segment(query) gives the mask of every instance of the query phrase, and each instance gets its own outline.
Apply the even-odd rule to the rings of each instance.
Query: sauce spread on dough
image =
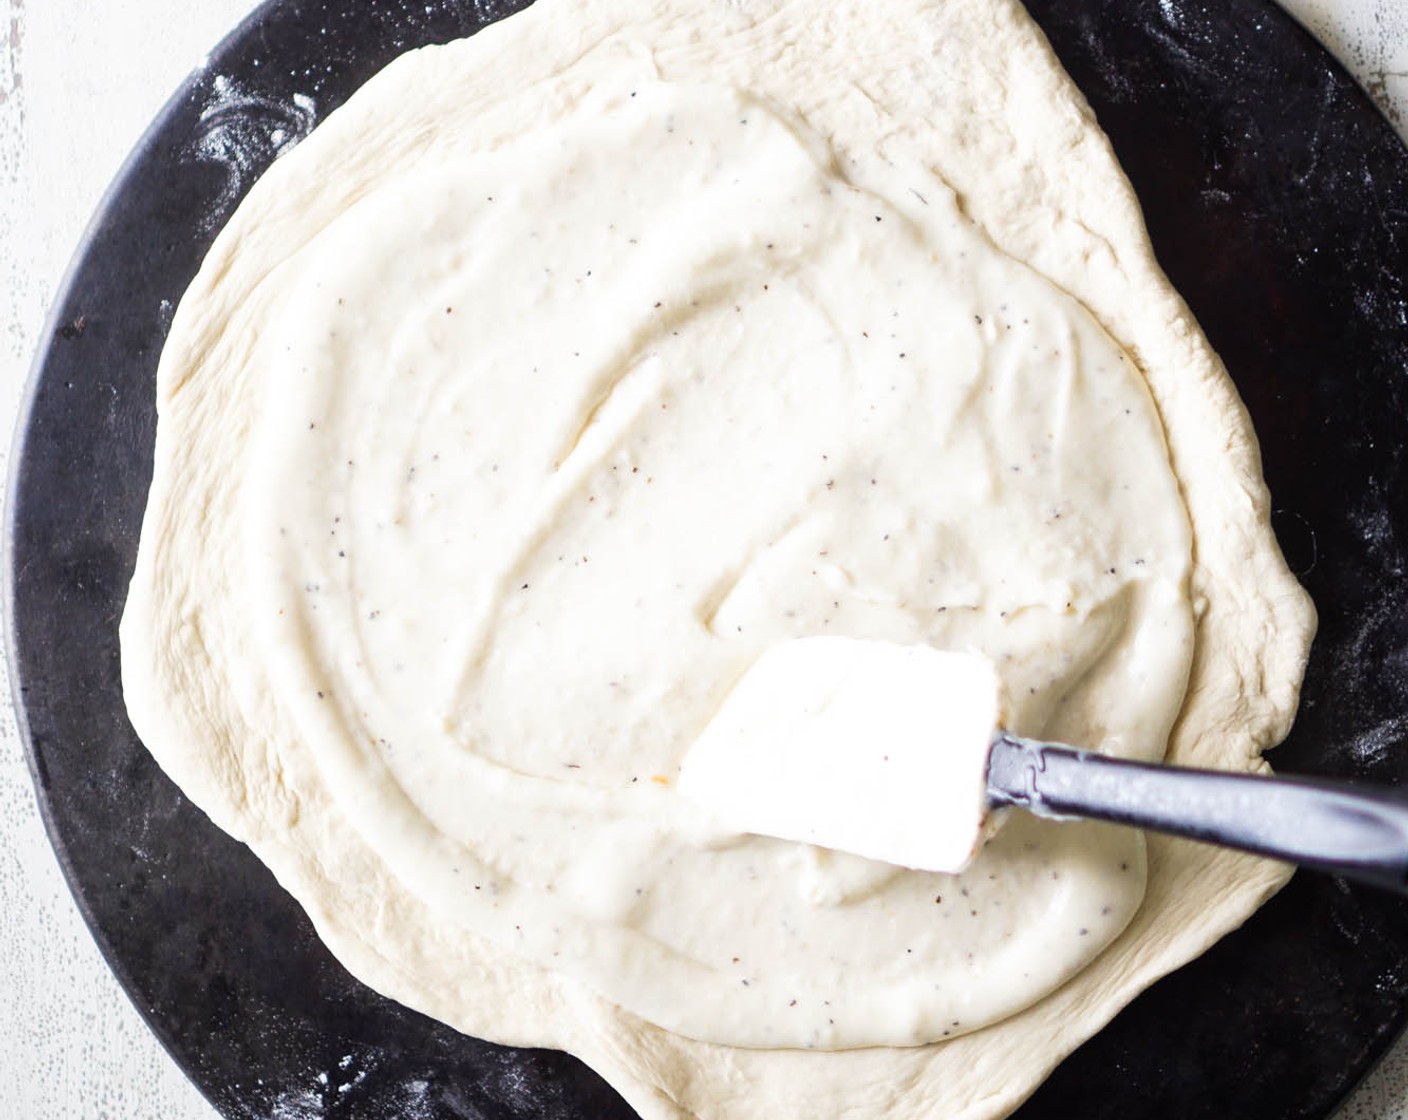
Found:
[[[828,634],[981,651],[1000,668],[1015,732],[1158,759],[1182,699],[1191,652],[1190,533],[1153,405],[1137,369],[1079,303],[984,238],[945,184],[919,166],[863,170],[787,113],[726,86],[671,84],[619,63],[592,75],[548,122],[530,112],[512,129],[516,92],[486,111],[481,148],[386,175],[280,267],[281,314],[259,343],[279,405],[261,414],[243,502],[250,613],[271,681],[342,810],[399,879],[447,920],[593,987],[628,1010],[680,1034],[753,1048],[912,1045],[960,1034],[1012,1015],[1076,973],[1115,937],[1141,904],[1143,840],[1135,831],[1013,818],[960,876],[908,871],[791,842],[726,833],[674,788],[682,755],[760,653],[791,638]]]

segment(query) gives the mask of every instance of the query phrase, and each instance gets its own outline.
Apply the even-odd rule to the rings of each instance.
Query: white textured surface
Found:
[[[120,162],[163,101],[212,44],[254,5],[248,0],[0,0],[0,359],[0,433],[11,430],[28,365],[48,306],[75,243]],[[8,683],[0,682],[0,994],[0,1120],[212,1120],[214,1114],[165,1055],[116,985],[84,928],[44,836],[8,703]],[[1283,0],[1358,76],[1402,130],[1408,126],[1408,5],[1401,0]],[[1347,1106],[1342,1120],[1408,1120],[1408,1043],[1401,1044]]]

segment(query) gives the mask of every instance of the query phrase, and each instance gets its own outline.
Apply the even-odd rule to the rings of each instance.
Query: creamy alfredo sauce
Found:
[[[834,634],[984,651],[1001,669],[1014,731],[1158,759],[1182,698],[1191,655],[1190,534],[1154,408],[1138,371],[1080,304],[985,240],[941,182],[917,167],[863,175],[792,117],[731,88],[661,83],[646,66],[589,68],[586,94],[558,105],[555,121],[501,129],[530,90],[498,103],[481,152],[384,179],[279,268],[283,313],[260,341],[275,404],[259,418],[243,502],[243,553],[260,658],[343,811],[404,883],[450,921],[591,985],[632,1012],[681,1034],[743,1046],[835,1048],[926,1043],[993,1023],[1052,990],[1102,951],[1139,907],[1145,872],[1142,838],[1133,831],[1012,819],[961,876],[925,874],[724,830],[675,791],[679,760],[739,677],[766,649],[795,636]]]

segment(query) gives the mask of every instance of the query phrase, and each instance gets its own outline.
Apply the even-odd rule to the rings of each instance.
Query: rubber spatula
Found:
[[[957,873],[981,847],[993,809],[1015,807],[1049,819],[1092,819],[1148,829],[1268,856],[1401,891],[1408,890],[1408,797],[1327,781],[1279,778],[1133,762],[1054,743],[1027,740],[1002,729],[1002,690],[992,663],[980,655],[851,639],[818,637],[786,642],[765,653],[740,680],[684,758],[678,789],[736,831],[801,841],[917,869]]]

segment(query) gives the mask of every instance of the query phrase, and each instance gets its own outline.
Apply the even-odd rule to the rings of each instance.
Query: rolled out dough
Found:
[[[1146,985],[1204,950],[1286,880],[1284,866],[1163,838],[1148,838],[1146,883],[1104,935],[1031,983],[1042,998],[996,989],[971,998],[974,1020],[942,1035],[950,998],[917,995],[913,972],[890,985],[916,1010],[900,1023],[857,996],[831,1017],[821,1010],[822,987],[848,992],[845,969],[819,978],[806,1027],[792,1027],[780,1008],[749,1003],[805,976],[720,984],[707,928],[681,949],[684,926],[665,899],[664,869],[585,863],[575,848],[788,860],[669,814],[671,753],[688,731],[659,733],[654,712],[690,712],[686,723],[758,652],[746,644],[790,636],[766,611],[786,586],[790,549],[811,548],[831,581],[836,616],[856,637],[1012,643],[1015,673],[1050,664],[1066,610],[1088,630],[1096,619],[1112,636],[1091,655],[1097,668],[1051,669],[1025,716],[1033,733],[1054,724],[1107,749],[1186,764],[1262,770],[1261,752],[1289,729],[1315,617],[1270,532],[1255,437],[1222,365],[1154,261],[1134,198],[1088,108],[1015,1],[547,0],[458,44],[412,52],[391,65],[263,178],[220,236],[177,313],[159,374],[157,465],[122,635],[127,704],[143,740],[188,794],[231,834],[245,840],[307,909],[324,940],[364,982],[465,1032],[513,1045],[560,1046],[598,1069],[648,1119],[779,1120],[828,1116],[995,1118]],[[666,329],[646,348],[611,336],[629,285],[558,304],[558,280],[496,294],[494,324],[531,323],[482,338],[485,362],[511,366],[499,420],[427,371],[467,342],[448,323],[473,300],[474,248],[572,270],[573,291],[601,281],[586,261],[551,256],[573,242],[573,193],[513,181],[512,171],[538,152],[564,183],[595,183],[591,152],[635,153],[644,182],[659,169],[651,162],[643,132],[620,124],[632,111],[663,125],[655,160],[677,160],[721,199],[715,218],[697,219],[691,272],[666,284],[658,307],[709,281],[712,302],[733,282],[717,261],[775,248],[728,196],[759,144],[759,192],[784,183],[792,213],[811,214],[802,192],[875,197],[875,218],[926,232],[942,211],[956,233],[932,234],[936,272],[975,247],[974,353],[1003,354],[1005,332],[1032,325],[1008,312],[999,284],[1011,283],[1013,309],[1047,288],[1072,308],[1050,329],[1073,364],[1052,363],[1078,385],[1053,399],[1083,418],[1102,406],[1137,427],[1125,479],[1092,465],[1066,510],[1009,482],[970,494],[961,527],[982,522],[981,511],[1038,502],[1088,548],[1131,550],[1067,580],[1046,560],[1065,538],[1034,532],[1022,564],[965,584],[964,569],[936,602],[975,614],[972,632],[949,621],[916,631],[914,598],[874,560],[891,533],[862,510],[892,515],[897,536],[933,521],[898,498],[924,486],[913,474],[885,480],[884,499],[870,499],[865,444],[847,445],[844,516],[816,514],[835,490],[827,450],[791,473],[797,447],[783,444],[769,484],[803,493],[759,515],[747,562],[717,589],[703,574],[691,627],[672,622],[671,578],[559,575],[549,554],[609,571],[613,546],[625,556],[657,544],[651,538],[602,536],[569,502],[608,504],[624,521],[646,500],[608,489],[606,472],[658,475],[681,524],[750,525],[758,506],[745,487],[712,512],[710,486],[669,490],[671,465],[708,463],[658,413],[715,402],[710,433],[749,423],[747,386],[698,397],[708,370],[674,384]],[[572,383],[530,381],[543,337],[573,338],[574,315],[591,347],[631,351],[628,376],[557,412]],[[800,256],[777,300],[796,296],[795,331],[784,331],[784,351],[815,343],[821,369],[830,331],[859,347],[870,304],[819,292]],[[635,721],[618,734],[636,753],[609,750],[610,719],[567,746],[549,732],[589,704],[590,674],[620,651],[625,673],[605,684],[639,691]],[[423,574],[427,588],[447,591],[399,614],[393,589],[445,506],[473,516]],[[539,192],[545,248],[497,244],[493,191]],[[1100,884],[1111,866],[1137,867],[1144,843],[1134,833],[1070,848],[1072,875]],[[508,837],[522,821],[570,820],[560,856],[516,857]],[[961,335],[923,324],[898,361],[963,363]],[[769,351],[749,327],[712,327],[710,356]],[[514,908],[523,891],[566,899],[542,927],[522,928]],[[446,455],[463,474],[438,476],[430,436],[491,448],[477,460]],[[881,279],[888,247],[830,263],[827,273]],[[579,628],[551,630],[559,610],[535,616],[532,595],[558,586]],[[888,880],[832,907],[839,920],[904,892]],[[751,137],[719,141],[703,157],[672,136],[718,137],[722,113]],[[516,490],[505,479],[540,451],[549,481]],[[345,394],[338,371],[389,379],[370,399]],[[877,530],[869,551],[829,555],[853,524]],[[789,432],[813,415],[815,397],[781,398]],[[1013,381],[1005,410],[981,407],[1009,431],[1027,396]],[[600,141],[563,154],[566,119]],[[1141,375],[1091,379],[1106,354]],[[387,727],[423,734],[433,769]],[[670,201],[642,186],[640,212],[659,215]],[[376,291],[429,293],[411,312]],[[660,607],[621,627],[632,595]],[[810,243],[800,228],[775,243],[800,255]],[[1041,912],[1017,922],[1012,936],[1032,942]],[[504,502],[537,510],[519,534]],[[689,565],[665,548],[678,592]],[[1037,628],[1037,638],[1013,638],[1016,614]],[[847,224],[828,245],[862,245]],[[503,555],[488,592],[475,579]],[[340,262],[381,271],[338,278]],[[699,695],[676,683],[719,678]],[[527,660],[502,661],[508,636]]]

